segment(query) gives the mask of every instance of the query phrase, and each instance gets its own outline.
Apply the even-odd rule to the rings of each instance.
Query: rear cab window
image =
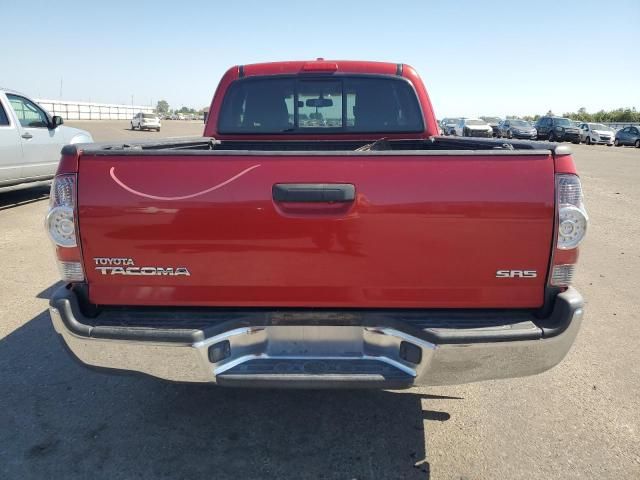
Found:
[[[291,76],[251,77],[233,82],[227,91],[223,102],[218,123],[218,131],[223,134],[235,134],[322,133],[414,133],[424,131],[424,123],[419,103],[413,87],[406,79],[364,76],[299,77]]]

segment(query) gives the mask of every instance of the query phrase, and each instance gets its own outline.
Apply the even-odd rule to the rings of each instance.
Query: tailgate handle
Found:
[[[310,184],[296,183],[298,184],[277,184],[273,185],[272,192],[273,199],[277,202],[288,202],[292,203],[296,202],[303,203],[336,203],[334,202],[344,203],[353,202],[355,198],[355,186],[351,184]]]

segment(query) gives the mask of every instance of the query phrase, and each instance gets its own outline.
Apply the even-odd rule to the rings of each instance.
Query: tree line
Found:
[[[183,106],[179,109],[175,109],[171,110],[169,105],[166,100],[161,100],[157,102],[156,112],[160,114],[176,113],[189,114],[194,114],[204,112],[205,108],[198,110],[191,108]]]
[[[586,112],[586,108],[582,107],[576,112],[564,112],[561,116],[576,120],[587,122],[609,123],[622,122],[627,122],[640,123],[640,113],[635,107],[627,108],[621,108],[607,111],[603,110],[593,113]],[[199,113],[207,109],[206,107],[198,111],[192,108],[183,106],[179,109],[170,110],[169,103],[165,100],[161,100],[157,102],[156,111],[159,113],[173,113],[192,114]],[[523,118],[528,121],[536,121],[543,115],[526,115],[522,117],[509,115],[508,114],[507,119]],[[550,109],[545,116],[551,116],[555,115]]]
[[[640,113],[635,107],[627,108],[620,108],[608,111],[602,110],[592,113],[587,112],[586,108],[582,107],[576,112],[565,112],[560,116],[576,120],[587,122],[606,123],[627,122],[640,123]],[[528,121],[536,121],[543,115],[528,115],[523,117],[507,116],[507,118],[522,118]],[[546,113],[547,116],[555,115],[551,110]]]

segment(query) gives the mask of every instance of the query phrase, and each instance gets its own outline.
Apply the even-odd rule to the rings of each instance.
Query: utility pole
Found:
[[[63,84],[63,79],[61,76],[60,82],[60,86],[59,99],[62,100]]]

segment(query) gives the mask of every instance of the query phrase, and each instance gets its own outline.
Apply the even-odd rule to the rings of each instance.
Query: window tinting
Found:
[[[418,132],[424,129],[418,102],[415,93],[408,83],[403,80],[378,78],[355,77],[344,79],[344,88],[347,98],[346,106],[347,130],[357,132]]]
[[[291,79],[259,79],[261,80],[238,81],[231,85],[225,96],[219,121],[219,130],[224,133],[278,133],[286,131],[294,126],[294,88],[295,82]]]
[[[5,126],[9,125],[9,121],[6,113],[2,105],[0,103],[0,126]]]
[[[313,128],[342,127],[342,81],[302,81],[298,83],[298,126],[300,129],[307,128]]]
[[[218,126],[219,133],[297,133],[314,131],[390,133],[395,132],[419,132],[424,129],[422,118],[415,92],[405,80],[391,78],[345,77],[324,78],[290,78],[286,77],[272,78],[264,77],[237,81],[232,84],[224,98]]]
[[[23,127],[38,128],[48,127],[48,118],[44,111],[31,101],[19,96],[7,94],[7,97],[20,123]]]

